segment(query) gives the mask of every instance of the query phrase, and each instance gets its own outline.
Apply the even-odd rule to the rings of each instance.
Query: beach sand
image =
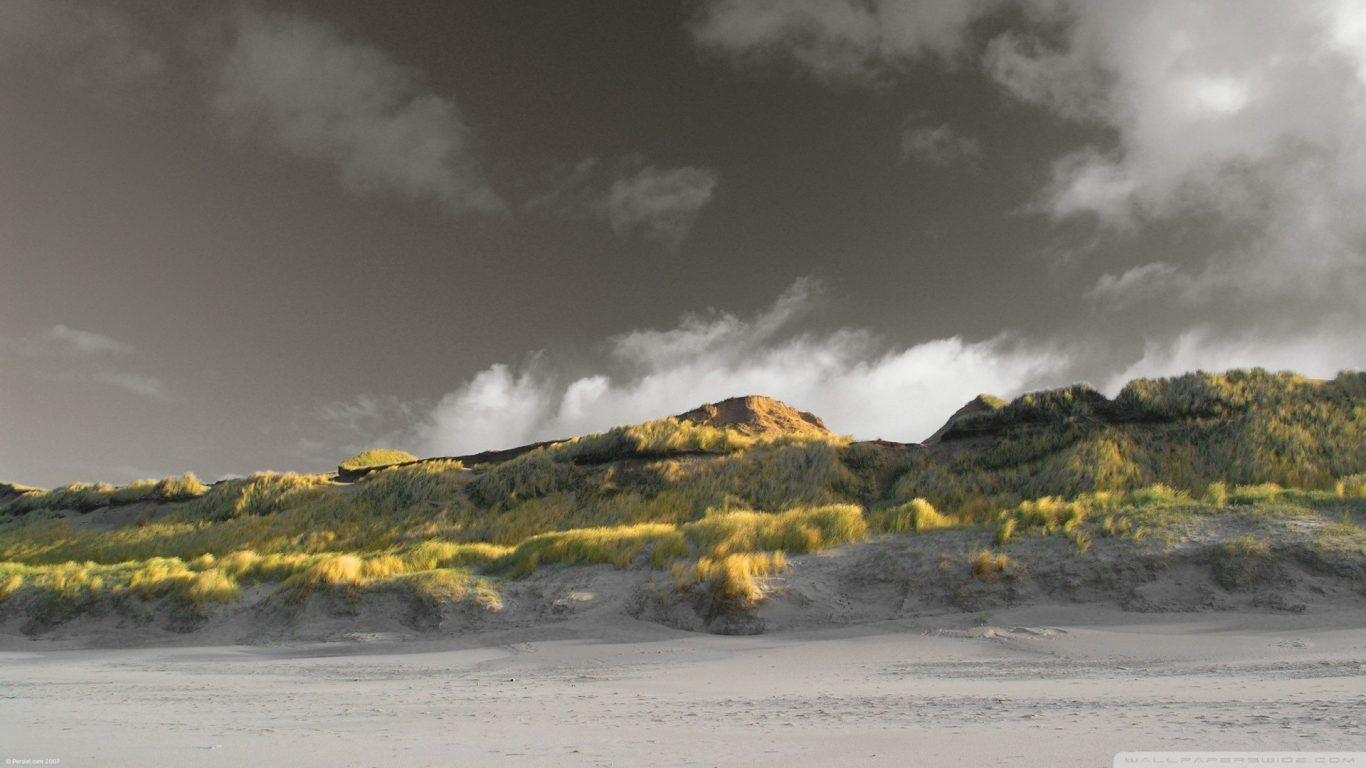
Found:
[[[10,643],[0,657],[0,760],[59,759],[62,766],[553,766],[1110,765],[1115,752],[1133,750],[1366,750],[1366,614],[1358,609],[1295,615],[1280,613],[1135,614],[1089,606],[1037,606],[995,612],[739,637],[688,633],[626,618],[610,621],[600,617],[414,642],[375,633],[340,642],[273,645],[60,650]]]

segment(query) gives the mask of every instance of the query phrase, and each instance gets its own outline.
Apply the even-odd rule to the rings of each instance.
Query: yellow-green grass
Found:
[[[79,606],[102,600],[116,601],[135,597],[145,600],[169,599],[193,607],[236,600],[245,585],[275,581],[305,594],[324,588],[368,589],[397,584],[406,588],[429,587],[434,596],[441,581],[449,592],[458,579],[481,604],[493,606],[495,593],[487,582],[473,578],[468,568],[486,565],[507,554],[508,550],[490,545],[428,541],[400,550],[379,553],[261,554],[245,549],[219,558],[206,554],[188,561],[163,557],[117,563],[69,562],[41,565],[0,562],[0,603],[28,592],[45,601]]]
[[[209,492],[210,488],[199,481],[192,472],[184,475],[156,480],[141,480],[122,486],[99,483],[76,483],[50,490],[30,489],[7,504],[0,507],[0,512],[23,514],[37,510],[68,509],[86,511],[103,507],[144,502],[176,502],[195,498]]]
[[[784,552],[732,553],[719,558],[703,557],[689,567],[679,566],[676,570],[677,588],[683,591],[700,585],[708,603],[706,612],[713,615],[729,610],[748,608],[764,599],[763,579],[787,571],[788,565]]]
[[[673,561],[700,558],[721,559],[728,555],[768,551],[807,553],[861,540],[866,537],[868,529],[860,508],[851,504],[809,508],[799,508],[776,514],[747,511],[720,512],[682,525],[655,523],[573,530],[541,534],[528,539],[492,565],[494,572],[524,575],[542,566],[552,564],[608,563],[624,569],[649,551],[651,564],[659,568]]]
[[[418,461],[417,457],[405,451],[390,449],[370,449],[345,460],[338,465],[339,470],[346,472],[354,472],[365,469],[388,466]]]
[[[881,510],[871,516],[873,528],[890,533],[904,533],[908,532],[921,533],[949,529],[960,525],[960,520],[954,516],[941,513],[925,499],[918,498],[906,503]]]
[[[628,458],[663,457],[685,454],[727,454],[743,451],[754,447],[816,442],[838,445],[849,444],[847,438],[819,433],[798,433],[769,437],[753,437],[731,429],[699,424],[670,417],[635,425],[618,427],[603,433],[580,437],[550,446],[544,451],[557,460],[591,464]]]
[[[75,485],[51,491],[6,490],[11,502],[0,511],[0,596],[49,588],[44,569],[65,574],[61,583],[131,584],[129,573],[159,562],[138,584],[170,583],[162,597],[204,602],[232,593],[230,586],[280,581],[333,588],[322,573],[360,561],[359,583],[441,581],[443,572],[518,575],[551,564],[575,562],[721,568],[728,557],[812,551],[865,537],[867,531],[925,533],[951,526],[982,526],[999,550],[1024,536],[1065,535],[1083,551],[1095,540],[1186,535],[1214,515],[1233,514],[1260,524],[1296,515],[1320,515],[1329,521],[1366,512],[1366,443],[1363,428],[1366,376],[1346,373],[1326,383],[1255,371],[1133,383],[1113,402],[1080,387],[1030,395],[1009,404],[991,404],[956,421],[945,440],[952,450],[895,449],[820,435],[758,440],[729,430],[666,419],[552,445],[504,463],[468,469],[455,462],[427,462],[374,471],[354,484],[337,483],[332,476],[266,474],[204,486],[191,476],[124,486]],[[119,516],[85,518],[72,512],[137,501],[150,502],[134,524],[101,531]],[[1356,547],[1356,535],[1323,535]],[[166,561],[179,561],[194,579]]]
[[[1267,543],[1249,535],[1222,544],[1217,547],[1212,565],[1216,580],[1227,589],[1240,589],[1252,586],[1268,578],[1275,569],[1276,559]]]
[[[969,563],[971,577],[986,583],[994,583],[1004,576],[1008,576],[1015,565],[1014,561],[1006,554],[983,549],[972,552]]]
[[[1366,469],[1366,410],[1359,405],[1366,397],[1366,373],[1348,371],[1327,382],[1253,369],[1217,375],[1193,374],[1172,379],[1135,380],[1112,401],[1083,386],[1025,395],[1004,407],[988,408],[956,419],[943,444],[956,449],[915,454],[890,495],[895,502],[920,497],[961,517],[985,519],[997,509],[1044,496],[1071,498],[1083,493],[1131,491],[1160,483],[1195,497],[1215,483],[1248,487],[1271,483],[1304,490],[1331,491],[1341,481],[1344,494],[1358,493],[1362,483],[1345,481]]]
[[[190,558],[160,556],[119,562],[70,561],[30,564],[11,561],[0,563],[0,596],[7,600],[25,592],[76,606],[98,599],[170,599],[196,607],[235,600],[244,585],[277,581],[302,596],[321,589],[369,589],[398,584],[410,589],[427,588],[432,599],[453,589],[455,576],[441,577],[441,572],[461,573],[462,594],[489,608],[497,603],[493,587],[469,574],[468,569],[483,569],[495,574],[523,576],[550,564],[608,563],[624,569],[649,549],[651,565],[662,567],[672,562],[693,560],[738,567],[729,557],[778,552],[811,552],[864,538],[867,529],[858,506],[840,505],[767,514],[752,512],[722,512],[685,525],[650,524],[564,531],[535,536],[513,548],[486,543],[427,540],[378,552],[259,552],[246,548],[218,556],[206,552]],[[703,566],[708,582],[716,575]],[[774,554],[769,563],[786,562]]]
[[[1219,514],[1236,514],[1251,520],[1273,521],[1297,516],[1338,514],[1343,507],[1366,509],[1358,498],[1338,489],[1309,491],[1270,484],[1229,487],[1216,483],[1198,497],[1160,484],[1126,492],[1081,494],[1069,500],[1050,496],[1025,501],[996,515],[993,526],[993,544],[1003,547],[1022,535],[1064,535],[1082,550],[1089,548],[1094,537],[1141,539],[1158,530],[1170,541],[1179,540],[1200,525],[1202,521]]]

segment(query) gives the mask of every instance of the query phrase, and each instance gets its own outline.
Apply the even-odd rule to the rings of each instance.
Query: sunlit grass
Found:
[[[42,510],[66,509],[87,511],[109,506],[148,502],[174,502],[197,498],[211,489],[199,481],[192,472],[182,476],[165,478],[160,480],[141,480],[122,486],[97,483],[76,483],[50,490],[31,489],[1,507],[0,511],[19,514]]]
[[[345,460],[338,465],[339,470],[346,472],[353,472],[368,468],[381,467],[417,461],[417,457],[405,451],[389,449],[370,449]]]
[[[1010,574],[1011,569],[1015,567],[1014,561],[1007,555],[1003,553],[995,553],[989,550],[977,550],[970,556],[970,573],[974,579],[987,583],[993,583]]]
[[[757,553],[730,554],[719,558],[703,557],[690,567],[680,567],[676,572],[678,589],[689,589],[695,586],[700,586],[706,599],[706,613],[713,615],[729,610],[742,609],[753,606],[764,598],[763,579],[787,571],[788,565],[784,552],[761,552]]]
[[[891,533],[904,533],[908,532],[923,533],[957,527],[960,523],[957,517],[940,513],[925,499],[917,498],[909,502],[891,507],[880,511],[873,516],[873,524],[876,529]]]
[[[759,598],[768,577],[788,567],[786,557],[864,540],[869,533],[924,534],[953,528],[994,549],[973,553],[973,576],[989,580],[1012,574],[1017,566],[1003,553],[1031,536],[1067,537],[1079,553],[1159,536],[1153,547],[1215,529],[1208,521],[1221,514],[1262,525],[1300,515],[1339,550],[1355,552],[1363,539],[1352,516],[1366,511],[1366,454],[1360,403],[1366,396],[1366,376],[1345,373],[1329,383],[1251,371],[1132,383],[1113,401],[1083,387],[1029,394],[1009,404],[993,402],[955,422],[944,440],[962,440],[952,452],[894,448],[817,434],[758,439],[727,429],[665,419],[546,446],[506,462],[467,468],[457,462],[431,461],[377,469],[353,483],[337,483],[334,476],[266,473],[205,486],[191,475],[122,485],[75,484],[45,492],[9,486],[0,521],[0,600],[42,603],[51,615],[121,600],[164,600],[203,611],[238,599],[244,590],[286,585],[299,593],[396,589],[423,600],[468,599],[492,606],[500,579],[521,578],[547,567],[580,564],[679,570],[679,581],[734,606]],[[1242,583],[1238,563],[1264,560],[1246,548],[1221,554],[1229,584]],[[347,463],[360,468],[391,462],[395,455],[368,452]],[[145,502],[136,515],[92,511]]]

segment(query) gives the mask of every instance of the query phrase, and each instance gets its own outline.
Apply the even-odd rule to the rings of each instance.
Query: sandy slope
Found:
[[[1359,609],[1303,614],[1127,614],[1105,608],[1040,606],[945,618],[874,623],[860,628],[733,637],[685,633],[630,619],[584,616],[544,627],[510,629],[431,641],[392,642],[377,634],[360,642],[278,646],[3,652],[0,659],[0,758],[61,758],[61,765],[301,765],[955,765],[1070,765],[1109,765],[1114,751],[1138,749],[1366,749],[1366,613]]]

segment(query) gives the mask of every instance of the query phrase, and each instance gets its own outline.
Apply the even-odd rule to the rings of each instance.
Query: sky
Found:
[[[1112,395],[1130,379],[1255,365],[1327,378],[1366,361],[1366,7],[1358,0],[1180,2],[1108,0],[718,0],[666,3],[566,0],[554,3],[285,1],[267,3],[0,0],[0,479],[45,486],[75,481],[119,482],[191,471],[208,480],[260,470],[318,471],[370,446],[444,456],[566,437],[676,413],[728,396],[765,393],[820,415],[834,431],[859,437],[920,441],[978,392],[1003,396],[1085,380]]]

